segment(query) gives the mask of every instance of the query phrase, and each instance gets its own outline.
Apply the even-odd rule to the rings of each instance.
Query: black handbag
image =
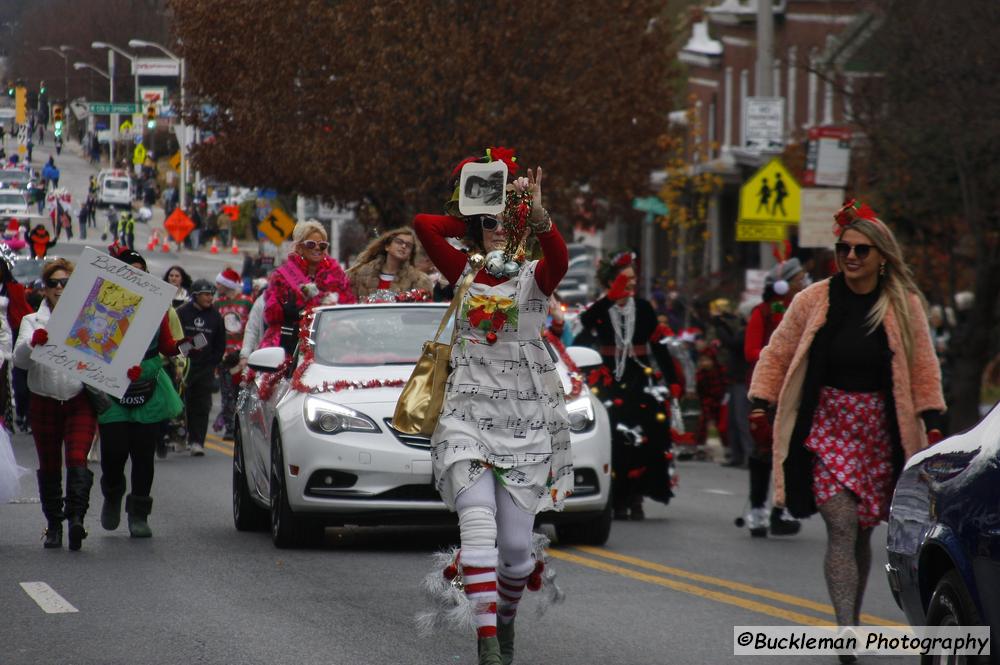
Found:
[[[139,408],[148,402],[155,391],[157,383],[155,378],[138,381],[132,381],[124,395],[118,401],[121,406],[128,408]]]

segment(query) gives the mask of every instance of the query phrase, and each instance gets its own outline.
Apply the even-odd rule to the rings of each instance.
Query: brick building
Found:
[[[688,68],[688,93],[694,97],[704,134],[701,138],[713,145],[710,163],[701,166],[721,175],[725,184],[710,211],[708,272],[737,271],[741,282],[743,269],[770,266],[770,248],[761,249],[761,243],[736,243],[735,238],[739,187],[768,158],[744,149],[743,102],[756,92],[757,30],[757,0],[716,0],[712,5],[693,10],[687,40],[679,52],[679,58]],[[879,23],[875,16],[866,10],[864,0],[773,0],[774,24],[772,83],[774,96],[783,97],[785,144],[802,144],[809,128],[821,126],[850,126],[851,116],[850,94],[862,80],[870,77],[866,44]],[[790,226],[789,239],[795,244],[795,228]]]

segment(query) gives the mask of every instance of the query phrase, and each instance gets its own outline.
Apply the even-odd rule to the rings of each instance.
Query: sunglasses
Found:
[[[493,216],[485,215],[481,215],[479,219],[480,219],[480,224],[482,229],[491,231],[496,229],[500,221],[497,217]]]
[[[307,240],[302,243],[303,247],[309,250],[316,250],[325,251],[329,248],[329,243],[325,241],[319,241]]]
[[[874,246],[870,244],[858,244],[852,245],[845,242],[838,242],[834,244],[836,253],[840,258],[846,259],[853,249],[855,257],[861,260],[866,259]]]
[[[61,278],[57,279],[53,278],[46,279],[46,287],[51,288],[61,287],[65,288],[70,278]]]

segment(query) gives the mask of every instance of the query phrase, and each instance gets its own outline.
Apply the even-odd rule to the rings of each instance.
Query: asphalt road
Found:
[[[87,523],[90,533],[81,552],[41,549],[40,535],[44,525],[32,475],[22,479],[22,500],[0,507],[0,607],[6,609],[0,627],[0,664],[115,664],[461,664],[476,663],[473,637],[448,632],[426,639],[415,634],[413,615],[423,604],[418,582],[429,569],[429,554],[457,540],[456,529],[420,527],[328,529],[322,548],[294,551],[275,549],[267,533],[239,533],[233,528],[230,503],[231,445],[212,437],[204,458],[174,455],[157,462],[151,540],[131,540],[124,525],[114,532],[103,532],[98,522],[101,499],[96,482]],[[668,506],[648,505],[646,522],[616,522],[605,548],[553,548],[554,567],[568,599],[536,621],[532,597],[523,603],[518,625],[518,663],[652,665],[738,662],[733,653],[733,625],[833,624],[821,571],[825,534],[819,518],[805,521],[802,533],[792,538],[752,539],[732,521],[743,510],[747,472],[694,461],[681,463],[679,496]],[[868,623],[905,624],[892,599],[882,571],[886,556],[877,548],[863,618]],[[76,611],[48,614],[20,585],[42,581]],[[15,436],[17,459],[34,470],[36,461],[30,436]],[[787,657],[781,663],[836,663],[835,657]],[[884,544],[885,528],[880,526],[874,541]]]

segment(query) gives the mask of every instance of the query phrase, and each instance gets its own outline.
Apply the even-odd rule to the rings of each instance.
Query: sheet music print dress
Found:
[[[526,263],[516,277],[494,286],[473,282],[458,310],[457,333],[451,356],[451,370],[441,416],[431,440],[435,484],[446,504],[454,510],[456,496],[486,472],[493,472],[518,505],[531,513],[562,508],[563,500],[573,491],[573,474],[568,420],[562,384],[555,361],[540,337],[548,311],[548,297],[539,288],[534,277],[537,261]],[[491,345],[486,340],[487,331],[496,329],[497,341]]]

